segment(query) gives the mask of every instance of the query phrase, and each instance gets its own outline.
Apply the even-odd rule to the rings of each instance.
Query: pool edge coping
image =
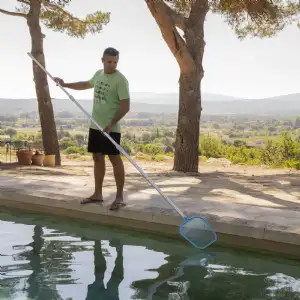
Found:
[[[0,205],[9,208],[16,208],[24,210],[74,218],[94,222],[108,226],[112,225],[129,229],[152,232],[161,236],[170,236],[183,240],[179,233],[179,225],[183,222],[182,218],[174,214],[165,214],[159,213],[147,208],[143,212],[143,207],[132,209],[131,206],[123,208],[118,212],[109,211],[108,205],[91,204],[82,206],[79,202],[79,198],[71,201],[64,200],[65,196],[57,194],[37,196],[19,191],[10,191],[0,190]],[[300,230],[297,228],[292,228],[280,226],[260,221],[248,221],[230,217],[225,217],[221,218],[210,214],[206,214],[202,216],[205,217],[217,234],[217,240],[215,245],[238,248],[246,248],[250,250],[288,255],[296,258],[300,258]]]

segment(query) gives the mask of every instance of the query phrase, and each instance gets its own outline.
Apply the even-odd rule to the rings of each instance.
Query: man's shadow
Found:
[[[104,276],[106,269],[106,261],[104,255],[102,251],[101,241],[95,241],[94,248],[94,273],[95,279],[93,283],[88,285],[87,295],[85,299],[86,300],[106,299],[113,300],[119,300],[119,286],[124,278],[123,255],[123,245],[117,244],[110,242],[110,246],[116,247],[117,256],[115,261],[115,265],[109,281],[106,288],[104,284]]]

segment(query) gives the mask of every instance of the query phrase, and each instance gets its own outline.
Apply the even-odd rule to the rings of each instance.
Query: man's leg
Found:
[[[100,131],[92,129],[90,129],[89,134],[88,148],[88,152],[93,153],[94,167],[94,175],[95,189],[94,194],[87,198],[82,200],[81,203],[83,204],[97,202],[103,202],[102,190],[103,182],[105,174],[105,157],[103,154],[103,143],[105,143],[105,139]]]
[[[117,190],[115,202],[122,202],[123,200],[123,191],[125,180],[125,174],[124,165],[120,155],[109,155],[110,162],[112,163],[115,181],[116,183]]]
[[[93,153],[94,167],[94,174],[95,190],[93,194],[89,197],[81,201],[82,204],[92,203],[93,201],[96,202],[101,202],[103,201],[102,188],[106,169],[105,162],[105,157],[103,154],[99,153]]]
[[[94,164],[94,176],[95,186],[95,190],[94,194],[90,197],[91,199],[102,200],[103,200],[102,190],[104,177],[105,176],[106,168],[105,161],[105,157],[103,154],[99,153],[95,153],[93,154]]]
[[[106,152],[104,153],[107,153],[111,163],[113,167],[114,176],[117,188],[116,197],[110,208],[110,210],[117,210],[121,207],[125,206],[125,203],[123,201],[123,191],[125,179],[125,173],[123,161],[122,161],[119,150],[109,141],[107,140],[106,148]],[[113,138],[116,143],[120,145],[121,139],[121,134],[119,133],[113,132],[109,134]]]

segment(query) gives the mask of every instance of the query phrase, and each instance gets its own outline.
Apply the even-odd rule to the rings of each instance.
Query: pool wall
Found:
[[[150,232],[158,235],[176,239],[181,239],[183,243],[188,243],[179,235],[179,226],[182,222],[182,218],[178,216],[172,209],[167,209],[161,210],[154,207],[145,209],[136,207],[127,207],[117,212],[110,212],[107,205],[92,204],[81,206],[78,199],[70,199],[66,196],[55,194],[49,194],[44,196],[24,193],[6,189],[0,191],[0,205],[9,208],[15,208],[32,212],[42,213],[71,218],[79,219],[109,226],[125,228],[142,232]],[[266,228],[265,223],[257,221],[246,221],[230,218],[218,218],[212,215],[205,215],[208,221],[217,233],[217,242],[212,245],[217,246],[235,248],[242,248],[251,251],[267,252],[271,254],[283,256],[299,260],[300,258],[300,231],[296,228],[294,232],[286,232],[284,229],[277,226]]]

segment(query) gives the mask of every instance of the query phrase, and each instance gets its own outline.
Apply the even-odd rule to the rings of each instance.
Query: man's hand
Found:
[[[64,87],[64,83],[65,84],[63,79],[56,77],[54,79],[56,83],[60,84],[63,88]]]
[[[103,130],[104,132],[109,133],[111,132],[113,125],[111,124],[107,125]]]
[[[55,77],[54,79],[56,83],[57,83],[64,87],[65,84],[63,79],[59,78],[60,77]]]

